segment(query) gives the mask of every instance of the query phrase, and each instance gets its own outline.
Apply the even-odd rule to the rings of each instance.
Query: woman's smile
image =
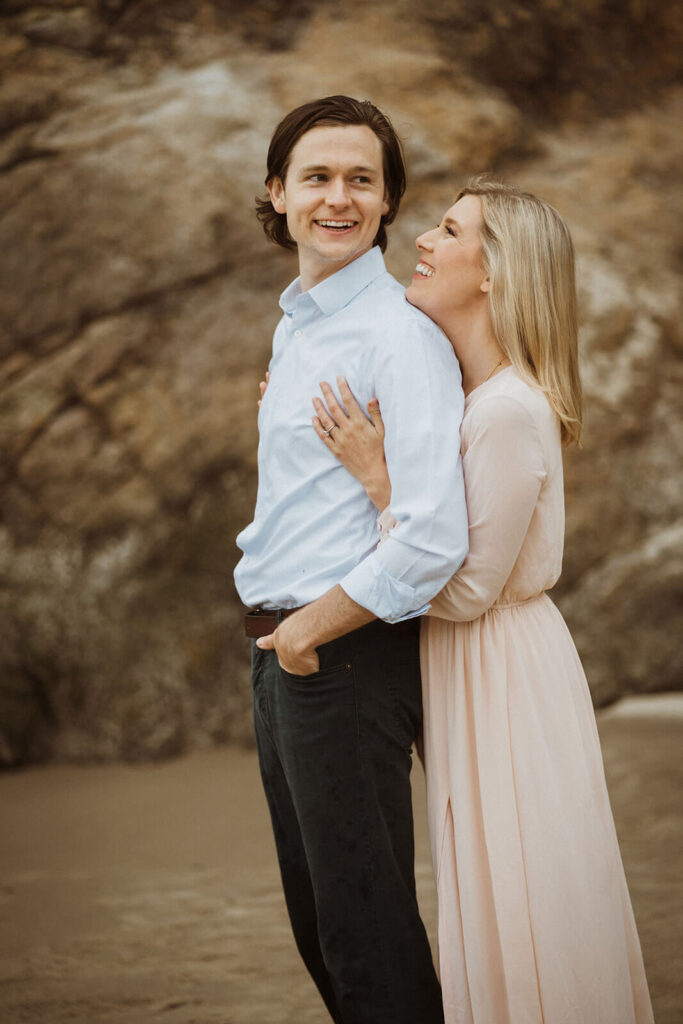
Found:
[[[430,278],[434,276],[436,270],[424,261],[421,260],[417,265],[413,276],[413,280],[420,279]]]

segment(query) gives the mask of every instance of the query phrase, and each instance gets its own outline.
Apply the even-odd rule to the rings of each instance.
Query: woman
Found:
[[[595,720],[586,680],[565,623],[546,593],[560,575],[564,524],[561,444],[579,441],[581,418],[573,244],[557,211],[535,197],[493,182],[476,182],[463,190],[438,227],[417,238],[420,259],[406,298],[442,326],[461,364],[466,401],[461,437],[470,529],[468,558],[437,598],[423,622],[421,645],[424,697],[424,748],[431,846],[438,893],[440,971],[447,1024],[643,1024],[653,1019],[642,959],[607,793]],[[395,528],[382,446],[383,429],[378,405],[368,406],[371,421],[361,415],[348,388],[340,381],[344,410],[325,384],[326,406],[316,398],[314,426],[321,439],[362,482],[382,513],[380,530]]]

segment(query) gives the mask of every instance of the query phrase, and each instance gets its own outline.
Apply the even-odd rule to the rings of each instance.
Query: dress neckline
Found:
[[[495,382],[505,375],[514,370],[513,364],[505,367],[485,381],[473,388],[465,398],[465,405],[467,405],[474,396],[480,394],[484,389],[488,389]]]

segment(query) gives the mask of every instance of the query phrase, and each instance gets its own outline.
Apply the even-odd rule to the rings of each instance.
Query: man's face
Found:
[[[285,180],[274,178],[268,186],[272,203],[277,213],[286,213],[288,229],[298,248],[302,288],[307,290],[351,262],[371,248],[383,215],[390,210],[385,194],[381,143],[372,130],[364,125],[314,127],[300,138],[292,150]]]

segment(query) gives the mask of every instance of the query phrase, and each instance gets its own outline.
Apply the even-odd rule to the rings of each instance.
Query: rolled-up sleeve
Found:
[[[381,351],[381,364],[373,367],[375,388],[385,426],[385,451],[392,488],[391,511],[398,522],[384,542],[341,580],[341,587],[353,600],[386,621],[395,622],[427,612],[430,601],[462,564],[467,553],[467,520],[459,434],[464,405],[460,371],[449,342],[436,327],[417,314],[415,319],[383,326],[389,333],[389,342]]]

